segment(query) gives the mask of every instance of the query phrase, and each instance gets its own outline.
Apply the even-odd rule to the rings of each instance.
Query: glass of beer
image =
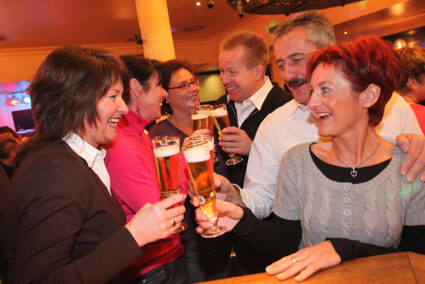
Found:
[[[210,135],[203,134],[199,134],[199,135],[189,137],[191,138],[191,139],[203,141],[207,141],[208,143],[209,150],[210,154],[210,157],[211,167],[214,172],[214,165],[215,159],[214,152],[215,146],[214,141],[214,137]]]
[[[182,149],[187,163],[191,181],[194,187],[195,194],[197,195],[200,205],[202,211],[214,225],[200,235],[205,238],[211,238],[219,236],[225,233],[225,230],[217,226],[218,218],[218,213],[215,206],[216,202],[216,193],[214,188],[212,167],[210,161],[210,154],[208,142],[207,141],[189,137],[185,139]]]
[[[215,105],[213,111],[212,109],[211,113],[215,126],[217,129],[219,136],[224,136],[224,134],[222,131],[225,127],[230,127],[230,123],[227,111],[226,106],[225,104],[218,104],[220,105]],[[242,161],[243,159],[242,157],[238,156],[234,153],[229,153],[229,159],[226,161],[226,165],[230,166],[231,165],[235,165]]]
[[[179,137],[171,136],[157,136],[152,139],[154,156],[159,180],[160,191],[162,198],[164,198],[180,193],[180,141]],[[183,231],[187,228],[186,224],[182,222],[179,232]]]
[[[210,135],[214,135],[214,124],[211,117],[211,111],[213,110],[213,106],[208,104],[204,104],[206,105],[201,105],[197,107],[195,107],[194,112],[192,116],[193,130],[194,131],[201,129],[209,129],[210,133]],[[205,115],[208,116],[206,123],[205,121]]]

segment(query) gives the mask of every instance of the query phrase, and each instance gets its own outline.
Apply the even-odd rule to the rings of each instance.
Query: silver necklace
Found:
[[[334,150],[333,151],[336,158],[343,164],[349,168],[352,168],[351,172],[350,172],[352,177],[354,178],[356,177],[358,173],[356,169],[359,166],[365,162],[373,156],[377,151],[381,144],[381,142],[379,142],[375,150],[365,159],[356,165],[357,166],[352,167],[347,164],[339,158]]]

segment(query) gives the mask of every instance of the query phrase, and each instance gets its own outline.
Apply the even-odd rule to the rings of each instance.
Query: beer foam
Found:
[[[194,120],[204,119],[208,117],[209,115],[206,113],[199,113],[195,114],[192,114],[191,119]]]
[[[184,150],[184,152],[183,152],[187,163],[194,163],[208,160],[210,159],[210,155],[209,151],[205,151],[205,148],[201,147],[194,147],[196,148],[192,148]]]
[[[214,117],[228,116],[227,115],[227,110],[226,110],[222,108],[217,108],[219,109],[215,109],[211,111],[211,115]]]
[[[155,157],[159,158],[171,156],[176,154],[179,153],[179,147],[176,143],[175,145],[170,145],[164,146],[157,148],[154,149],[154,153]]]

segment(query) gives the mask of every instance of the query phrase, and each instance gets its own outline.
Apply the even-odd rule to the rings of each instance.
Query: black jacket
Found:
[[[268,114],[272,112],[279,107],[290,101],[293,98],[290,92],[284,90],[277,84],[273,83],[273,87],[267,96],[260,110],[255,109],[242,124],[240,128],[246,132],[249,137],[253,140],[260,124]],[[248,156],[243,156],[243,161],[237,165],[227,166],[226,175],[230,182],[237,184],[242,187],[243,185],[248,160]],[[234,106],[234,102],[232,101],[227,102],[227,95],[225,94],[218,99],[214,104],[226,104],[228,112],[230,123],[233,126],[238,127],[236,110]],[[228,154],[224,152],[221,149],[217,152],[227,160]]]

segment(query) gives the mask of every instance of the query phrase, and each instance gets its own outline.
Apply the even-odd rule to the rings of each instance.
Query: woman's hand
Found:
[[[173,233],[180,228],[181,221],[183,220],[183,215],[185,211],[185,207],[181,204],[187,196],[182,194],[178,194],[169,197],[154,204],[146,203],[126,225],[127,228],[140,247],[152,242],[169,237]]]
[[[239,128],[235,127],[228,127],[223,129],[223,136],[219,137],[219,144],[222,148],[222,150],[228,153],[235,153],[241,155],[248,155],[251,147],[252,141],[245,131]]]
[[[196,220],[199,225],[196,229],[197,233],[201,234],[201,233],[209,228],[214,225],[216,225],[221,228],[225,228],[226,232],[230,232],[243,216],[243,212],[242,208],[238,206],[228,202],[220,200],[216,200],[216,208],[218,212],[218,220],[216,223],[212,223],[208,217],[202,212],[201,208],[196,208]],[[197,198],[192,199],[192,204],[196,207],[200,206]]]
[[[287,256],[273,263],[266,268],[266,272],[271,275],[277,274],[277,278],[280,280],[284,280],[292,277],[297,274],[294,280],[300,281],[304,281],[319,270],[335,266],[341,263],[341,259],[333,247],[330,241],[325,241],[316,245],[302,249],[295,253]]]

